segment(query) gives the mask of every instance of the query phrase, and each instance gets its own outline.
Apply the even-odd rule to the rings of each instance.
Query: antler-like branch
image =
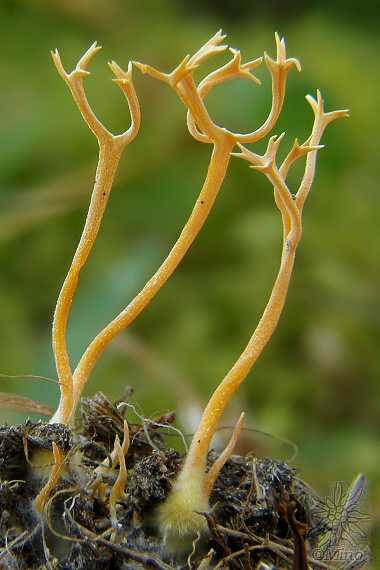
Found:
[[[275,61],[265,53],[265,62],[272,76],[272,104],[270,112],[267,119],[261,127],[252,133],[239,138],[239,143],[252,143],[265,137],[272,129],[276,123],[281,112],[285,96],[287,74],[294,67],[301,72],[301,66],[298,60],[294,58],[287,58],[285,40],[276,33],[275,35],[277,50],[277,56]]]
[[[284,38],[281,39],[276,32],[275,37],[277,49],[277,56],[275,61],[265,53],[264,58],[272,78],[272,102],[271,109],[267,118],[263,124],[256,130],[246,134],[238,133],[233,134],[236,143],[253,143],[265,137],[272,129],[276,123],[282,109],[285,94],[287,75],[294,66],[299,72],[301,69],[298,59],[286,57],[286,48]],[[233,55],[233,59],[223,67],[211,73],[202,81],[198,87],[198,91],[202,99],[208,94],[212,87],[222,82],[239,77],[246,77],[260,84],[260,81],[250,72],[262,63],[262,57],[247,63],[241,65],[241,56],[239,50],[229,49]],[[189,109],[188,120],[188,125],[190,133],[196,138],[204,142],[210,142],[202,131],[201,127],[198,124],[198,130],[194,118]]]
[[[349,116],[347,109],[334,111],[326,113],[324,111],[324,103],[320,91],[317,89],[317,97],[316,101],[311,95],[305,96],[310,105],[315,115],[313,128],[311,136],[308,142],[309,146],[318,146],[324,131],[329,123],[339,118],[344,118]],[[304,176],[297,192],[296,201],[298,208],[302,211],[303,206],[311,187],[312,182],[315,174],[317,152],[312,152],[308,154]]]
[[[241,63],[241,56],[240,51],[230,48],[230,52],[233,54],[233,58],[224,66],[207,75],[201,82],[198,87],[198,92],[201,99],[203,100],[212,88],[218,84],[240,77],[245,77],[257,83],[260,83],[259,79],[254,76],[250,71],[262,64],[262,57],[244,64]],[[193,115],[189,109],[187,119],[188,128],[191,135],[196,139],[202,142],[208,143],[212,142],[207,135],[199,131]]]
[[[83,85],[83,77],[89,73],[86,68],[92,58],[100,49],[95,42],[79,61],[74,71],[69,74],[64,69],[58,51],[52,54],[56,66],[60,74],[68,85],[75,101],[84,119],[97,138],[99,145],[99,157],[94,186],[86,221],[81,238],[57,301],[53,322],[53,348],[60,385],[61,397],[59,406],[51,421],[56,422],[69,423],[75,410],[78,401],[71,370],[66,340],[66,333],[69,310],[78,282],[79,274],[87,259],[98,233],[111,189],[121,154],[124,149],[135,137],[138,131],[140,123],[140,112],[138,100],[132,82],[132,65],[130,64],[126,73],[113,62],[110,66],[116,77],[115,81],[125,94],[129,106],[131,117],[131,126],[125,132],[118,135],[114,135],[108,131],[96,117],[88,102]]]

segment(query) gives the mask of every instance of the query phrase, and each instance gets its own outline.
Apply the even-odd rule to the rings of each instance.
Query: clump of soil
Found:
[[[112,453],[116,436],[123,441],[124,416],[99,392],[93,399],[83,399],[83,421],[80,429],[72,430],[62,425],[28,421],[16,427],[0,427],[0,567],[5,569],[112,570],[141,568],[176,569],[180,568],[283,569],[308,570],[305,538],[312,525],[312,498],[308,489],[299,479],[294,469],[280,461],[232,456],[220,472],[211,496],[211,512],[205,514],[210,532],[208,541],[201,548],[197,544],[186,561],[163,560],[161,540],[154,525],[154,511],[166,497],[182,463],[179,453],[167,447],[163,436],[157,425],[172,421],[175,416],[168,416],[146,425],[129,424],[130,444],[125,459],[128,475],[126,484],[113,512],[110,498],[119,474],[119,467],[112,467]],[[49,487],[55,462],[52,452],[53,441],[58,449],[62,464],[56,481]],[[210,452],[210,464],[215,460],[216,453]],[[46,490],[42,501],[41,490]]]

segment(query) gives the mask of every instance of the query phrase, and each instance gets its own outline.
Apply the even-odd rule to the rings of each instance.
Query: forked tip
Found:
[[[227,36],[227,34],[223,33],[223,29],[221,27],[212,39],[217,39],[219,41],[223,41]]]

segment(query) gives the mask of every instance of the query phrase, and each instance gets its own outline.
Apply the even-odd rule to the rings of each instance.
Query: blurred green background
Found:
[[[231,425],[243,408],[247,413],[247,426],[293,440],[299,448],[297,464],[303,478],[326,495],[329,481],[350,480],[361,470],[370,477],[375,537],[379,526],[380,508],[379,440],[380,392],[380,200],[379,177],[380,74],[377,6],[366,0],[357,5],[336,0],[313,2],[233,2],[168,0],[129,2],[125,0],[0,0],[0,372],[6,375],[36,374],[56,378],[49,336],[54,304],[78,240],[85,216],[96,165],[97,143],[79,115],[68,89],[54,68],[49,52],[57,47],[68,71],[95,39],[104,47],[92,62],[86,86],[93,108],[114,133],[129,126],[128,108],[105,63],[113,59],[126,69],[129,60],[138,60],[169,71],[223,27],[229,44],[242,50],[243,62],[260,56],[265,51],[275,57],[274,30],[286,37],[289,55],[300,58],[303,73],[291,72],[284,112],[274,133],[286,130],[288,149],[297,135],[303,141],[309,134],[313,116],[304,96],[320,87],[328,110],[350,108],[351,119],[334,122],[325,132],[315,183],[304,212],[304,233],[286,306],[277,331],[224,417],[224,425]],[[130,329],[109,347],[92,374],[86,394],[102,389],[111,400],[120,396],[127,384],[135,388],[134,400],[147,417],[169,409],[177,409],[181,423],[189,430],[203,403],[243,349],[265,306],[278,266],[281,243],[281,225],[268,182],[244,162],[234,158],[211,217],[175,275]],[[203,183],[211,148],[192,139],[185,127],[185,109],[173,90],[135,70],[134,76],[142,110],[142,125],[138,138],[125,151],[100,235],[83,275],[70,314],[69,345],[74,364],[97,332],[130,301],[164,258],[177,237]],[[270,82],[264,66],[258,71],[261,87],[241,80],[215,89],[208,101],[212,115],[220,124],[247,131],[259,125],[270,106]],[[58,387],[43,380],[0,378],[0,390],[24,394],[57,406]],[[258,454],[288,459],[292,452],[283,442],[249,432],[243,449],[254,448]],[[20,422],[28,415],[1,410],[1,422]],[[215,58],[215,66],[228,60],[226,55]]]

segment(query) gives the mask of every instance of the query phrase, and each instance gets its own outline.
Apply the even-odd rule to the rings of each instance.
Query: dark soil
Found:
[[[166,497],[182,462],[179,453],[166,447],[163,435],[153,421],[145,426],[130,424],[130,446],[125,458],[128,476],[123,496],[117,502],[117,523],[110,515],[109,498],[120,468],[112,468],[110,456],[117,435],[122,442],[124,418],[120,411],[100,393],[93,398],[83,400],[83,420],[80,428],[72,430],[60,424],[33,423],[29,420],[17,427],[0,427],[0,569],[109,570],[143,568],[171,569],[176,568],[286,569],[303,570],[326,568],[324,564],[306,558],[312,545],[305,537],[328,531],[320,521],[313,521],[312,510],[314,499],[306,485],[300,481],[294,469],[279,461],[249,457],[232,456],[222,469],[211,496],[212,512],[205,514],[210,531],[208,542],[183,561],[163,560],[162,546],[154,525],[154,511]],[[47,492],[42,509],[35,509],[35,499],[48,482],[54,461],[51,451],[53,441],[57,446],[64,464],[55,483]],[[158,424],[173,421],[174,415],[157,419]],[[106,465],[96,479],[96,469],[105,459]],[[210,463],[217,455],[210,452]],[[100,484],[94,486],[94,477]]]

